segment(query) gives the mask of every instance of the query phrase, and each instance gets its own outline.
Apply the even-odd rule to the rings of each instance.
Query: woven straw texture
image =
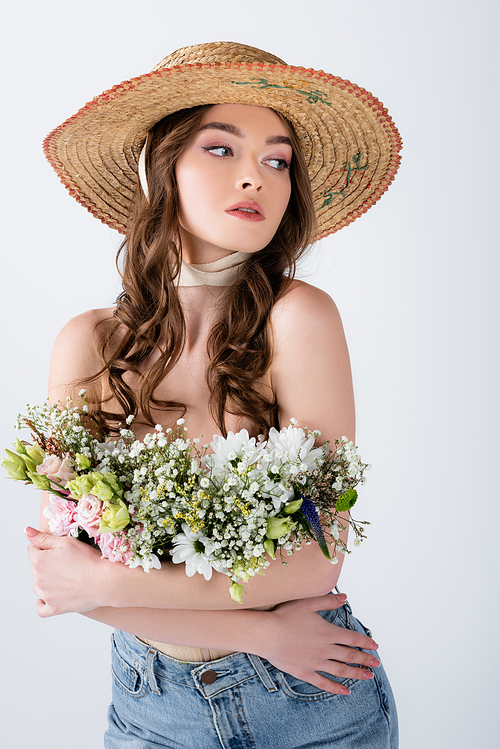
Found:
[[[205,104],[240,103],[273,108],[283,114],[294,125],[303,150],[310,175],[318,222],[317,240],[347,225],[371,207],[387,189],[394,177],[400,162],[401,138],[384,106],[368,92],[345,80],[316,70],[289,66],[274,56],[252,47],[230,42],[216,42],[183,48],[164,58],[151,72],[121,83],[95,98],[48,135],[44,142],[44,152],[70,194],[100,220],[122,233],[126,232],[130,206],[137,182],[138,158],[149,129],[163,117],[177,110]]]

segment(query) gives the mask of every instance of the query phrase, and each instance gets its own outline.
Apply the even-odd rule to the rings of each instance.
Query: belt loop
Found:
[[[146,663],[149,683],[151,690],[154,694],[160,695],[161,691],[158,686],[154,672],[153,666],[154,660],[157,654],[157,651],[153,649],[149,649],[146,658]]]
[[[263,663],[260,657],[254,654],[247,653],[246,655],[252,664],[256,672],[264,686],[268,692],[273,692],[278,691],[278,687],[274,683],[270,677],[268,672]]]

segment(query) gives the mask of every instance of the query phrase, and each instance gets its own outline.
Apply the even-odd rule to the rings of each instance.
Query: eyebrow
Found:
[[[272,136],[266,139],[266,144],[286,144],[292,146],[292,144],[290,138],[286,136]]]
[[[229,133],[241,138],[245,137],[240,129],[235,126],[228,123],[216,122],[211,122],[200,127],[199,132],[208,129],[214,129]],[[272,145],[275,144],[283,144],[292,145],[289,137],[280,135],[266,137],[266,144]]]

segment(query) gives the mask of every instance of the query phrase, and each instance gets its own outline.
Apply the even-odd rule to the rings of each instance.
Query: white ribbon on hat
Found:
[[[146,198],[149,203],[149,194],[146,171],[146,153],[149,137],[148,133],[140,154],[138,164],[138,174],[141,187]]]

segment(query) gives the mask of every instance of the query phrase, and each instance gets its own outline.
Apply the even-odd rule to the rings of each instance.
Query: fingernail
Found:
[[[31,538],[39,534],[37,530],[33,528],[28,526],[24,530],[25,535]]]
[[[369,665],[372,667],[378,667],[382,664],[381,663],[378,659],[374,658],[370,663]]]
[[[344,686],[341,690],[340,694],[347,695],[349,695],[351,691],[346,688]]]
[[[373,678],[373,673],[369,671],[365,671],[364,673],[363,671],[362,678],[365,679],[369,679]]]
[[[376,650],[380,647],[379,646],[376,642],[372,640],[372,648],[370,648]]]

